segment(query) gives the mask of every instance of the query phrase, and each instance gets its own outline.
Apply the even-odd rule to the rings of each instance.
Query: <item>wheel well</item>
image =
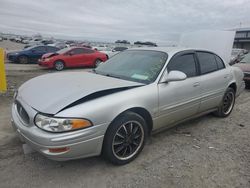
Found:
[[[234,90],[236,94],[237,88],[236,83],[232,83],[228,86],[233,89],[234,89]]]
[[[107,60],[110,58],[108,57],[110,56],[106,55]]]
[[[147,123],[149,132],[148,131],[149,136],[151,132],[153,127],[153,122],[152,118],[150,114],[146,109],[139,107],[134,107],[136,108],[132,108],[125,111],[131,111],[138,114],[143,117],[146,122]]]

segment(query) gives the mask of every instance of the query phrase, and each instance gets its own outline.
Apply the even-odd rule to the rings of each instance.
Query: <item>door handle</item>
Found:
[[[201,83],[197,82],[193,84],[193,87],[197,87],[201,85],[199,84]]]

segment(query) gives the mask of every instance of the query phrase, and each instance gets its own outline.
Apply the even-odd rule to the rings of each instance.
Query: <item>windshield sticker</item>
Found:
[[[132,78],[142,80],[147,80],[148,78],[148,76],[139,74],[134,74],[130,77]]]

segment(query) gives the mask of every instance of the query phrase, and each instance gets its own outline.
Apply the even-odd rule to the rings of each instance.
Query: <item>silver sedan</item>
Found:
[[[93,156],[102,155],[114,164],[125,164],[136,158],[143,148],[148,136],[153,132],[168,128],[186,120],[208,113],[212,112],[219,117],[227,117],[231,112],[235,102],[235,98],[244,89],[243,74],[241,70],[236,67],[231,67],[222,60],[219,56],[212,52],[196,49],[160,48],[152,48],[130,49],[116,55],[91,72],[53,73],[34,78],[23,84],[15,95],[12,110],[12,123],[21,139],[37,151],[51,159],[58,160],[68,160]]]

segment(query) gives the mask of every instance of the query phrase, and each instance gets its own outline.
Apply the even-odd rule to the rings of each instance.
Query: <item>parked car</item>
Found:
[[[45,46],[36,46],[32,47],[29,47],[24,49],[24,50],[12,52],[8,53],[7,56],[8,60],[12,62],[16,62],[18,63],[25,64],[33,62],[37,62],[38,59],[42,57],[45,53],[49,53],[58,51],[59,49],[55,47]]]
[[[27,43],[27,45],[25,45],[24,49],[29,47],[41,45],[45,45],[42,43],[42,39],[40,38],[35,38],[33,39],[28,41],[28,44],[26,40],[25,43]]]
[[[238,67],[243,71],[244,75],[244,80],[247,88],[250,88],[250,53],[249,53],[247,54],[246,54],[242,60],[238,63],[233,66],[236,66]]]
[[[81,47],[72,47],[70,48],[66,48],[59,51],[55,53],[45,54],[39,61],[39,65],[43,67],[54,68],[59,71],[64,69],[66,67],[84,67],[88,66],[90,67],[94,67],[98,66],[101,62],[105,62],[108,59],[106,54],[87,48]]]
[[[53,46],[58,48],[61,49],[69,47],[69,45],[68,45],[63,42],[55,42],[57,43],[48,44],[48,46]]]
[[[245,54],[249,53],[248,52],[247,50],[243,49],[234,48],[232,51],[231,56],[230,63],[228,64],[232,65],[237,63],[241,61],[241,59],[243,59]]]
[[[175,48],[161,48],[132,49],[121,52],[98,67],[92,72],[81,72],[53,74],[49,74],[37,77],[25,83],[20,87],[15,95],[15,101],[12,108],[12,115],[13,125],[21,139],[43,155],[55,160],[68,160],[93,156],[101,154],[114,164],[125,164],[136,158],[142,150],[147,139],[151,132],[157,131],[168,128],[186,120],[203,114],[212,112],[219,117],[228,117],[234,107],[235,97],[239,95],[244,88],[243,73],[239,68],[230,66],[224,63],[222,59],[214,53],[202,50],[194,50]]]
[[[22,39],[21,37],[17,37],[13,40],[16,41],[14,42],[21,43]]]
[[[3,39],[4,38],[0,37],[0,41],[3,41]]]
[[[116,47],[111,50],[111,48],[109,51],[108,47],[106,50],[100,51],[103,53],[107,54],[109,58],[110,58],[119,53],[123,51],[129,49],[126,47]]]
[[[55,42],[52,40],[47,40],[45,39],[41,41],[42,44],[47,45],[53,44]],[[56,45],[56,47],[57,47],[57,46]]]

